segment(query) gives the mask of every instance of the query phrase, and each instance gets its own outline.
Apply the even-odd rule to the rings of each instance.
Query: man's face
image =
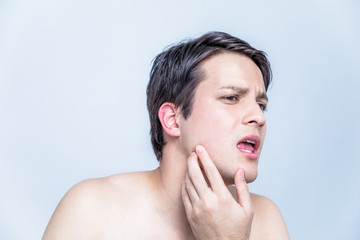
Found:
[[[227,53],[214,56],[203,62],[200,66],[205,75],[204,80],[199,83],[195,93],[191,115],[186,120],[181,116],[180,133],[180,143],[185,153],[189,154],[194,150],[196,145],[200,144],[204,146],[227,184],[232,184],[235,173],[238,168],[244,168],[247,182],[251,182],[255,180],[257,176],[257,169],[258,161],[264,140],[266,129],[266,123],[263,111],[267,104],[266,93],[262,75],[260,70],[252,60],[245,56],[233,53]]]

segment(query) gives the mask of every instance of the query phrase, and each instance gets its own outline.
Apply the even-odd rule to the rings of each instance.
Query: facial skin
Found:
[[[224,53],[212,57],[203,62],[200,67],[205,75],[204,80],[200,82],[196,90],[191,115],[185,120],[180,113],[180,133],[179,140],[185,155],[189,155],[195,148],[197,144],[203,145],[209,154],[223,178],[226,184],[233,184],[235,172],[239,168],[244,169],[246,181],[251,182],[255,180],[257,176],[257,171],[258,161],[263,144],[266,130],[266,120],[263,111],[267,104],[266,93],[262,75],[260,70],[252,60],[245,56],[233,53]],[[256,159],[251,159],[237,147],[238,143],[245,137],[251,135],[255,135],[259,137],[260,143],[257,151],[258,155]]]

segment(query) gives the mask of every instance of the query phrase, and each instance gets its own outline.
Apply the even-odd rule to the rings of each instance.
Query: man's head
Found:
[[[219,32],[211,32],[193,40],[182,42],[179,44],[171,47],[161,53],[155,58],[151,72],[150,79],[147,89],[147,105],[149,113],[151,126],[151,139],[154,151],[158,160],[161,160],[163,147],[166,143],[164,139],[163,130],[161,123],[158,117],[158,112],[162,104],[166,102],[173,103],[176,108],[180,108],[185,120],[191,115],[194,97],[198,85],[204,78],[204,74],[200,67],[204,61],[214,56],[226,53],[233,53],[240,54],[247,57],[253,61],[260,70],[262,75],[262,78],[266,91],[271,81],[271,72],[270,65],[264,53],[255,49],[244,41],[225,33]]]

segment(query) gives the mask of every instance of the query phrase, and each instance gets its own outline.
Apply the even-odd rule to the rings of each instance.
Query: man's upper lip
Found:
[[[252,134],[250,135],[249,135],[245,137],[238,142],[238,144],[244,142],[248,140],[254,142],[255,142],[254,149],[255,150],[257,150],[260,144],[260,137],[258,135]]]

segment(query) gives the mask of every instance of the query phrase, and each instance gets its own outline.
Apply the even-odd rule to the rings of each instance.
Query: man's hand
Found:
[[[196,146],[196,153],[192,153],[188,160],[188,170],[182,190],[182,198],[189,223],[197,240],[232,239],[249,239],[253,215],[253,208],[252,203],[246,182],[244,178],[244,171],[239,168],[236,172],[234,180],[237,193],[238,201],[235,200],[225,184],[220,174],[205,149],[201,146]],[[210,185],[209,187],[199,165],[198,157]]]

